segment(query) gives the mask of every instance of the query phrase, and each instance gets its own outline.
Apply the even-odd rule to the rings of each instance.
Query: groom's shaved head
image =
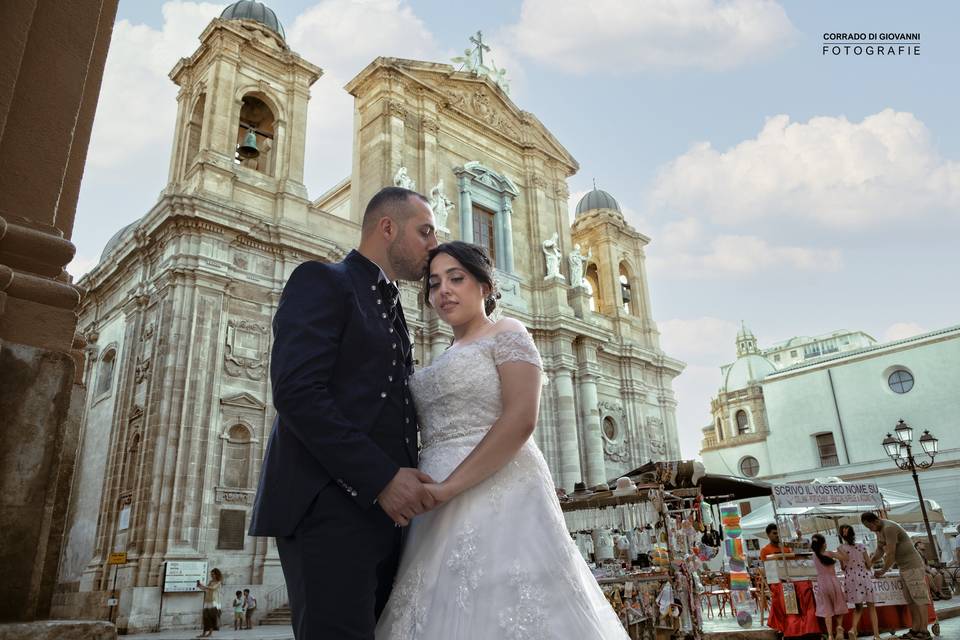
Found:
[[[410,198],[415,198],[429,204],[428,200],[422,195],[414,191],[400,187],[385,187],[375,194],[366,207],[362,222],[361,236],[365,237],[372,232],[383,217],[390,217],[402,229],[411,215],[416,212],[415,208],[406,206]]]

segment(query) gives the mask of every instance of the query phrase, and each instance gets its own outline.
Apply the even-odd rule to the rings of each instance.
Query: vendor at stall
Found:
[[[872,558],[874,564],[883,557],[883,567],[875,572],[875,577],[880,578],[896,563],[898,567],[904,596],[910,609],[912,627],[910,632],[900,637],[912,640],[922,640],[932,637],[926,627],[926,610],[930,602],[930,596],[927,586],[923,559],[914,547],[906,531],[897,523],[879,518],[874,512],[866,512],[861,515],[861,522],[871,531],[878,535],[878,547]]]
[[[771,523],[766,526],[765,532],[770,542],[760,549],[760,560],[765,561],[771,554],[781,554],[790,552],[789,548],[781,546],[778,527],[775,523]]]

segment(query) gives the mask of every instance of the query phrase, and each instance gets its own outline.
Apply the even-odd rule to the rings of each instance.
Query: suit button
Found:
[[[405,418],[405,423],[409,424],[410,420],[409,418]]]
[[[394,378],[392,375],[388,375],[388,381],[391,382],[395,379]]]
[[[377,290],[377,286],[375,285],[371,285],[371,289],[372,291],[376,291]]]
[[[358,493],[356,490],[352,490],[350,493],[351,496],[353,497],[357,497]]]
[[[387,314],[386,313],[382,313],[381,315],[383,319],[386,319],[387,318]]]
[[[396,364],[396,360],[393,360],[391,363],[392,366],[395,366]]]
[[[410,443],[410,439],[407,437],[404,438],[406,444],[408,444]]]
[[[392,344],[392,349],[396,349],[397,348],[397,344],[395,343]]]
[[[382,299],[378,298],[377,301],[376,301],[378,305],[382,304]]]
[[[392,327],[388,329],[388,332],[392,334],[394,331],[394,330]]]
[[[380,394],[381,398],[385,398],[387,397],[387,393],[385,392],[381,392]]]
[[[409,405],[409,399],[407,398],[404,399],[405,404]]]

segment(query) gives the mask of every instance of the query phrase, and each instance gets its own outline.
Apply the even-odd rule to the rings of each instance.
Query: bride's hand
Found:
[[[447,502],[454,497],[449,490],[449,488],[443,483],[427,483],[423,485],[427,491],[433,496],[436,501],[436,506],[439,506]]]

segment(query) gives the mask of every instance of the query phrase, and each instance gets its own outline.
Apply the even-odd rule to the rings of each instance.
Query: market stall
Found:
[[[595,491],[590,491],[581,485],[573,494],[561,496],[561,504],[569,529],[584,557],[592,566],[598,581],[632,638],[701,638],[702,630],[699,572],[705,559],[717,552],[720,537],[702,521],[702,503],[718,503],[770,494],[770,485],[730,477],[705,475],[701,464],[689,461],[649,463]]]
[[[798,535],[817,531],[835,532],[839,522],[859,522],[859,514],[866,511],[885,512],[885,497],[875,483],[815,483],[774,485],[771,508],[764,523],[775,522],[780,526],[782,544],[790,553],[770,555],[764,565],[765,578],[771,591],[771,603],[767,625],[789,638],[824,632],[822,620],[815,616],[816,570],[810,545]],[[908,626],[910,617],[898,572],[894,570],[874,581],[878,619],[881,630],[901,629]],[[754,513],[742,523],[744,529],[757,523],[764,513]],[[871,623],[868,616],[861,616],[859,631],[869,632]],[[843,621],[844,628],[850,629],[853,606]],[[930,622],[935,620],[932,604],[929,608]]]
[[[676,517],[684,518],[697,509],[697,490],[686,490],[682,493],[666,491],[660,483],[636,485],[630,481],[621,483],[615,490],[588,491],[582,487],[569,496],[562,497],[561,502],[568,528],[611,604],[620,617],[631,638],[646,640],[687,637],[701,638],[701,624],[697,591],[693,582],[694,569],[683,560],[690,555],[688,537],[676,523]]]

